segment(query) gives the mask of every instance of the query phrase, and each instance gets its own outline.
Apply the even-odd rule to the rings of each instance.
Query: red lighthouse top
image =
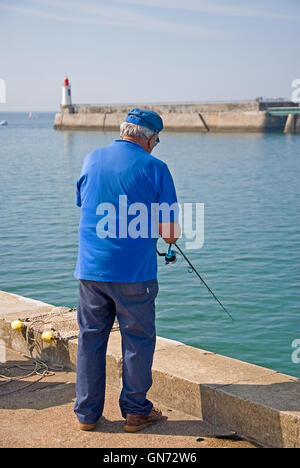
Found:
[[[66,77],[64,81],[64,86],[69,86],[69,79]]]

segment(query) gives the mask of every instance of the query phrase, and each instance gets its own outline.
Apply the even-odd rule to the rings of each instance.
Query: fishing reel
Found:
[[[160,256],[164,256],[165,258],[165,263],[166,265],[170,264],[174,264],[177,260],[177,254],[175,250],[172,250],[172,244],[169,244],[169,247],[167,252],[166,253],[162,253],[157,250],[157,254]]]
[[[177,258],[176,251],[175,251],[171,249],[172,245],[173,244],[169,244],[169,246],[168,250],[165,255],[165,263],[168,264],[172,264],[176,262],[177,260]]]

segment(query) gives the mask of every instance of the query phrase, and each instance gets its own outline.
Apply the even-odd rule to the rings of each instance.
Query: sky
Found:
[[[291,98],[293,80],[300,78],[299,56],[300,20],[300,0],[84,0],[0,0],[0,80],[6,84],[6,103],[0,102],[0,111],[58,111],[61,100],[61,85],[67,75],[72,83],[72,102],[78,104],[125,103],[153,103],[225,101],[254,99],[261,96],[269,98],[280,97]]]

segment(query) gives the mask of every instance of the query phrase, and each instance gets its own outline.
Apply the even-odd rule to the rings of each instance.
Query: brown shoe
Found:
[[[85,424],[79,423],[79,426],[80,430],[85,431],[91,431],[96,428],[96,423],[92,424]]]
[[[167,417],[163,417],[162,412],[158,409],[154,408],[153,407],[151,411],[147,416],[135,414],[126,414],[126,421],[124,426],[124,430],[127,432],[132,432],[130,433],[136,432],[150,425],[162,420],[163,419],[167,419]]]

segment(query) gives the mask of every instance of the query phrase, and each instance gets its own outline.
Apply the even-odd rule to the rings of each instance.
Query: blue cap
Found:
[[[151,130],[156,133],[159,133],[163,128],[163,122],[160,116],[154,111],[136,108],[129,111],[127,116],[126,121],[127,122],[143,126]]]

